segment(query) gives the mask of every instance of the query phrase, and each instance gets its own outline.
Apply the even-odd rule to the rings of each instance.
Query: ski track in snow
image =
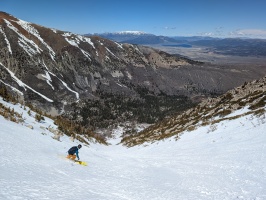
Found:
[[[78,141],[72,142],[65,136],[61,138],[61,142],[52,139],[50,133],[46,130],[40,129],[40,126],[55,126],[51,120],[46,118],[44,122],[38,123],[28,116],[27,111],[15,105],[9,104],[1,100],[0,102],[11,107],[17,107],[18,112],[22,113],[27,123],[34,126],[34,130],[6,120],[0,115],[0,123],[1,127],[0,138],[1,145],[0,150],[1,157],[0,162],[0,199],[60,199],[64,200],[79,199],[106,200],[171,200],[220,199],[224,200],[239,199],[254,199],[259,200],[266,199],[266,151],[265,147],[266,141],[266,124],[265,115],[259,118],[247,116],[234,120],[220,123],[215,131],[207,133],[210,127],[202,127],[194,131],[184,133],[178,141],[173,138],[151,144],[128,148],[118,145],[119,139],[111,139],[112,145],[106,146],[95,144],[84,146],[80,151],[80,159],[89,162],[87,167],[77,165],[63,158],[69,148],[78,144]]]

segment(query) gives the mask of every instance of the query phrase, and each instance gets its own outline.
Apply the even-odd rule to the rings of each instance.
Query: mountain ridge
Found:
[[[131,146],[140,145],[144,143],[151,143],[171,137],[175,137],[177,140],[185,132],[190,132],[203,126],[210,126],[214,131],[216,128],[218,123],[229,120],[233,120],[248,115],[265,116],[266,96],[266,77],[249,82],[247,82],[241,86],[235,88],[216,98],[209,98],[203,101],[196,106],[177,115],[167,118],[160,122],[147,128],[140,132],[123,137],[121,143],[127,146]],[[236,112],[242,113],[240,115]]]
[[[141,45],[154,44],[168,44],[177,43],[178,41],[173,38],[165,36],[159,36],[149,33],[134,31],[122,31],[120,32],[96,33],[92,35],[97,35],[111,40],[123,43],[137,44]],[[90,34],[86,34],[84,35],[88,35]]]
[[[195,48],[205,48],[207,51],[222,55],[245,56],[255,56],[266,57],[266,50],[265,46],[266,40],[264,39],[236,37],[232,38],[223,38],[204,36],[160,36],[152,34],[146,34],[136,35],[128,33],[126,34],[111,33],[105,34],[95,34],[102,37],[116,41],[124,43],[138,44],[142,45],[146,45],[160,49],[160,46],[179,47],[190,48],[194,47]]]
[[[153,123],[167,116],[190,107],[208,97],[218,95],[244,82],[262,76],[254,69],[247,71],[221,66],[215,66],[192,60],[180,55],[174,55],[152,48],[140,45],[124,44],[113,41],[97,36],[88,37],[64,31],[48,28],[21,20],[2,12],[0,24],[0,70],[1,84],[5,86],[23,101],[31,103],[49,114],[58,115],[65,115],[74,121],[90,125],[92,129],[109,126],[115,122],[137,120],[137,121]]]

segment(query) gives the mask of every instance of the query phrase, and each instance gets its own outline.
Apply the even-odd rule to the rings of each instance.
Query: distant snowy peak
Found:
[[[150,33],[146,33],[141,31],[122,31],[120,32],[107,33],[99,34],[94,34],[108,39],[122,43],[137,44],[141,45],[154,44],[176,44],[178,41],[170,37],[162,36],[158,36]]]
[[[143,36],[152,35],[154,34],[144,32],[142,31],[121,31],[117,32],[110,32],[100,33],[96,33],[93,35],[108,36],[108,35],[111,36],[109,35],[114,36],[136,36],[134,37],[139,36]]]
[[[116,34],[120,34],[123,35],[121,34],[134,35],[150,35],[150,34],[140,31],[122,31],[114,33]]]
[[[112,32],[98,33],[94,33],[94,35],[98,35],[104,37],[104,36],[111,37],[134,37],[149,36],[155,36],[155,35],[141,31],[121,31],[117,32]],[[88,33],[87,35],[89,35]]]

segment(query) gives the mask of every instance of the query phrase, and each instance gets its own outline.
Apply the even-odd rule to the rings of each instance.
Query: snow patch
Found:
[[[118,82],[115,83],[121,87],[129,88],[127,86]]]
[[[96,49],[93,42],[92,43],[91,38],[86,37],[79,35],[77,35],[77,38],[81,41],[88,43],[95,49]]]
[[[39,48],[37,44],[36,44],[31,40],[30,40],[20,33],[18,29],[11,24],[8,20],[4,19],[5,22],[9,28],[15,32],[19,36],[18,40],[19,46],[21,46],[24,50],[25,51],[31,56],[42,52],[42,49]]]
[[[100,41],[98,41],[100,45],[104,46],[104,44]]]
[[[34,27],[30,25],[31,24],[27,22],[22,20],[20,20],[16,22],[18,24],[25,30],[36,37],[40,41],[41,41],[42,44],[49,50],[50,56],[54,61],[55,56],[55,52],[53,50],[41,37],[39,33]]]
[[[5,33],[0,26],[0,31],[3,35],[7,45],[8,49],[10,53],[11,55],[12,53],[12,51],[10,43]]]
[[[38,92],[29,86],[25,84],[14,75],[14,73],[7,68],[0,62],[0,65],[6,69],[9,73],[11,77],[12,77],[14,81],[16,81],[19,86],[24,88],[25,92],[27,87],[29,89],[40,96],[49,102],[53,102],[53,100],[52,100]]]
[[[73,92],[76,96],[76,97],[79,101],[79,93],[75,91],[68,87],[68,86],[65,82],[60,79],[59,79],[64,86],[71,92]]]
[[[122,44],[120,44],[116,42],[115,43],[119,48],[123,49],[123,48]]]
[[[23,96],[23,93],[19,90],[9,84],[4,82],[4,81],[0,79],[0,80],[4,85],[9,87],[14,91],[18,93],[19,95]]]
[[[121,59],[119,58],[114,54],[106,47],[105,48],[111,55],[119,60]]]
[[[129,79],[132,80],[132,75],[127,71],[126,70],[126,74]]]
[[[111,74],[114,78],[123,77],[124,77],[124,75],[121,71],[115,70],[117,71],[112,71]]]
[[[75,95],[78,101],[79,99],[79,93],[75,91],[68,87],[68,85],[61,79],[54,74],[55,73],[50,72],[48,68],[44,62],[43,60],[43,64],[46,69],[45,74],[46,75],[42,75],[46,80],[47,82],[52,88],[54,91],[54,86],[51,84],[52,82],[51,76],[49,75],[51,75],[57,78],[66,88],[66,89],[75,94]],[[61,73],[60,75],[63,77],[63,76]],[[75,85],[74,82],[73,85]],[[67,102],[66,103],[67,105]]]
[[[66,41],[71,45],[76,47],[80,49],[80,50],[83,54],[86,57],[90,60],[91,60],[90,57],[91,57],[89,53],[83,49],[79,47],[80,42],[85,42],[89,44],[95,49],[96,49],[90,38],[84,37],[80,35],[76,35],[69,33],[64,33],[63,36],[64,36]],[[97,55],[97,50],[96,53]]]
[[[50,76],[50,73],[53,75],[55,74],[51,73],[46,65],[44,61],[43,62],[43,66],[47,69],[45,71],[45,75],[42,74],[42,77],[46,80],[47,84],[51,86],[51,87],[54,91],[54,88],[52,84],[51,85],[52,81],[52,80]]]
[[[79,48],[78,44],[79,42],[79,41],[75,39],[77,38],[70,37],[69,34],[64,33],[63,36],[65,36],[65,40],[71,45]]]
[[[50,29],[55,33],[57,33],[57,29],[52,29],[54,28]]]
[[[85,56],[91,61],[90,56],[90,54],[82,49],[80,49]]]
[[[54,91],[54,88],[52,84],[51,85],[52,80],[50,76],[48,71],[45,71],[45,75],[41,75],[46,79],[46,81],[48,84],[48,86],[49,84]]]

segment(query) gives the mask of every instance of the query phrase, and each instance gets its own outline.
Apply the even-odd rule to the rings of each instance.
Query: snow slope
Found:
[[[110,146],[95,144],[84,146],[80,151],[80,159],[89,162],[87,167],[81,166],[66,160],[64,156],[70,147],[77,144],[66,137],[62,137],[60,142],[51,138],[51,134],[46,130],[41,129],[40,126],[54,126],[52,120],[46,118],[42,123],[37,123],[25,113],[23,113],[26,123],[33,125],[33,130],[21,125],[6,120],[0,115],[0,124],[1,128],[0,135],[0,199],[25,199],[30,200],[57,199],[124,200],[152,200],[217,199],[254,199],[258,200],[266,199],[266,122],[265,115],[260,117],[248,116],[219,124],[216,130],[212,127],[203,127],[191,132],[184,133],[178,141],[171,139],[148,145],[127,148],[116,144],[119,139],[113,139]],[[18,106],[14,106],[19,113],[26,112]]]

